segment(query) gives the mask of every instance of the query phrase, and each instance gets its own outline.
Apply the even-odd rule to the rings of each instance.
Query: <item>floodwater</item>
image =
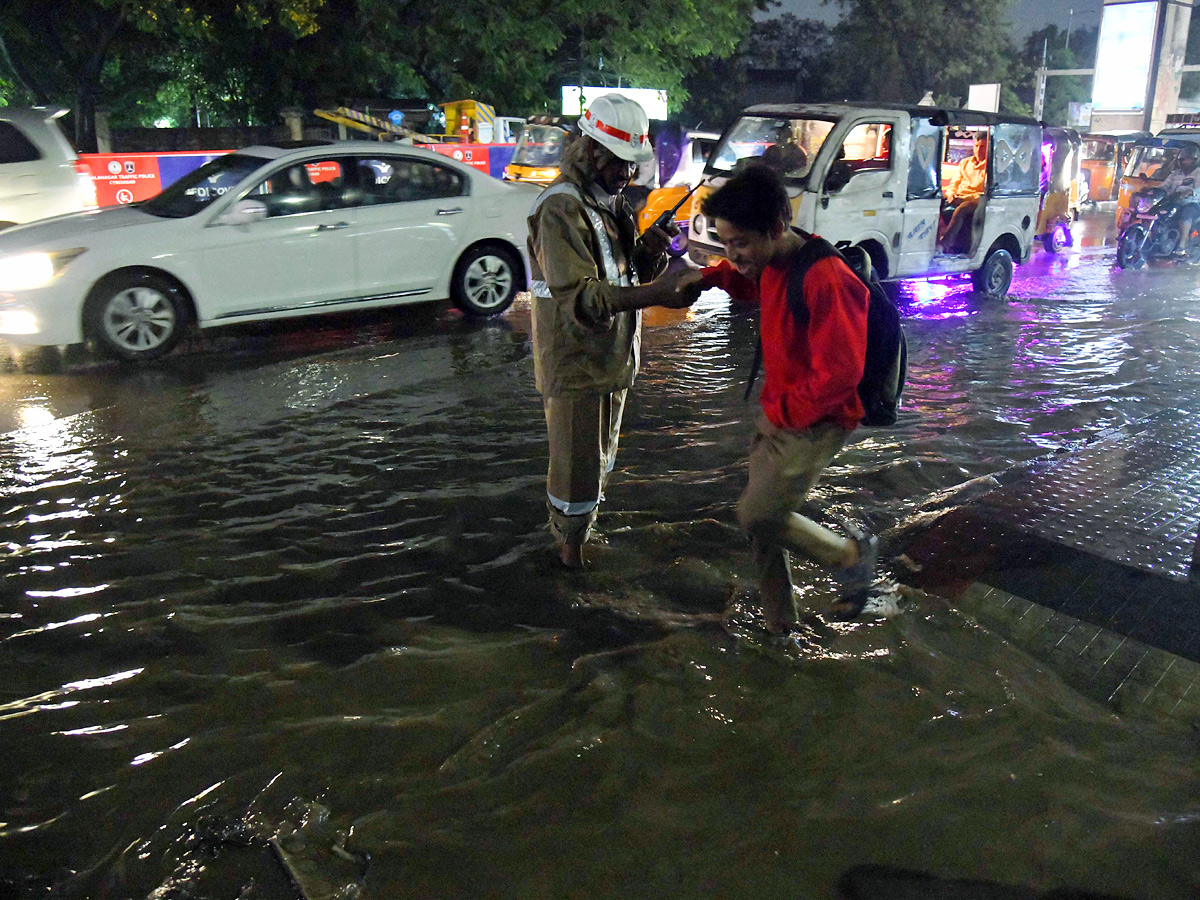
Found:
[[[741,398],[755,338],[752,315],[711,294],[689,313],[653,312],[647,319],[644,372],[633,393],[588,575],[557,572],[544,528],[544,433],[528,347],[528,308],[519,304],[500,323],[413,334],[183,377],[143,375],[119,389],[91,369],[46,380],[108,387],[102,402],[0,435],[0,633],[5,682],[0,704],[0,895],[77,898],[276,898],[306,896],[382,898],[825,898],[872,864],[1046,891],[1060,886],[1131,898],[1195,898],[1200,890],[1200,801],[1196,731],[1179,721],[1121,716],[939,598],[909,591],[885,614],[843,626],[818,619],[789,642],[769,641],[745,596],[752,579],[747,547],[732,517],[753,415]],[[1171,406],[1194,404],[1200,389],[1200,276],[1181,267],[1116,272],[1108,249],[1054,258],[1038,250],[1005,303],[983,302],[960,285],[920,284],[908,296],[911,384],[898,428],[861,430],[816,491],[813,508],[892,536],[967,483]],[[818,615],[834,588],[818,569],[797,568],[804,604]],[[712,623],[732,596],[740,606],[732,635]]]

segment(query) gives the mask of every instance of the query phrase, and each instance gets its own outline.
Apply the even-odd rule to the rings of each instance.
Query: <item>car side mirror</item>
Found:
[[[217,224],[224,225],[243,225],[250,224],[266,219],[268,211],[266,205],[260,201],[252,199],[244,199],[239,201],[217,219]]]

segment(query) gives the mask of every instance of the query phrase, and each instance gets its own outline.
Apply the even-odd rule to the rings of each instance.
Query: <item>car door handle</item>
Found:
[[[882,198],[893,198],[894,195],[892,191],[886,191],[882,193]]]
[[[327,223],[319,225],[316,230],[319,232],[330,231],[343,229],[349,227],[349,222],[344,222],[331,223]]]
[[[463,208],[459,207],[453,208],[443,208],[437,210],[437,215],[442,216],[454,215],[464,212]]]

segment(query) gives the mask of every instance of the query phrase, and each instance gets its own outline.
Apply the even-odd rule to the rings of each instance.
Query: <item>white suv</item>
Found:
[[[66,109],[0,107],[0,228],[97,206],[96,191],[89,170],[79,159],[61,130],[56,120],[66,113]]]

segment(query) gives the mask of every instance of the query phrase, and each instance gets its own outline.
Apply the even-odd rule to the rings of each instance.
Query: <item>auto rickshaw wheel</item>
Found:
[[[1005,296],[1011,283],[1014,270],[1013,258],[1006,249],[994,249],[987,256],[979,270],[971,273],[972,280],[975,290],[990,299],[999,300]]]
[[[1046,251],[1053,253],[1059,253],[1071,245],[1065,226],[1058,225],[1054,227],[1049,233],[1042,235],[1041,240]]]

